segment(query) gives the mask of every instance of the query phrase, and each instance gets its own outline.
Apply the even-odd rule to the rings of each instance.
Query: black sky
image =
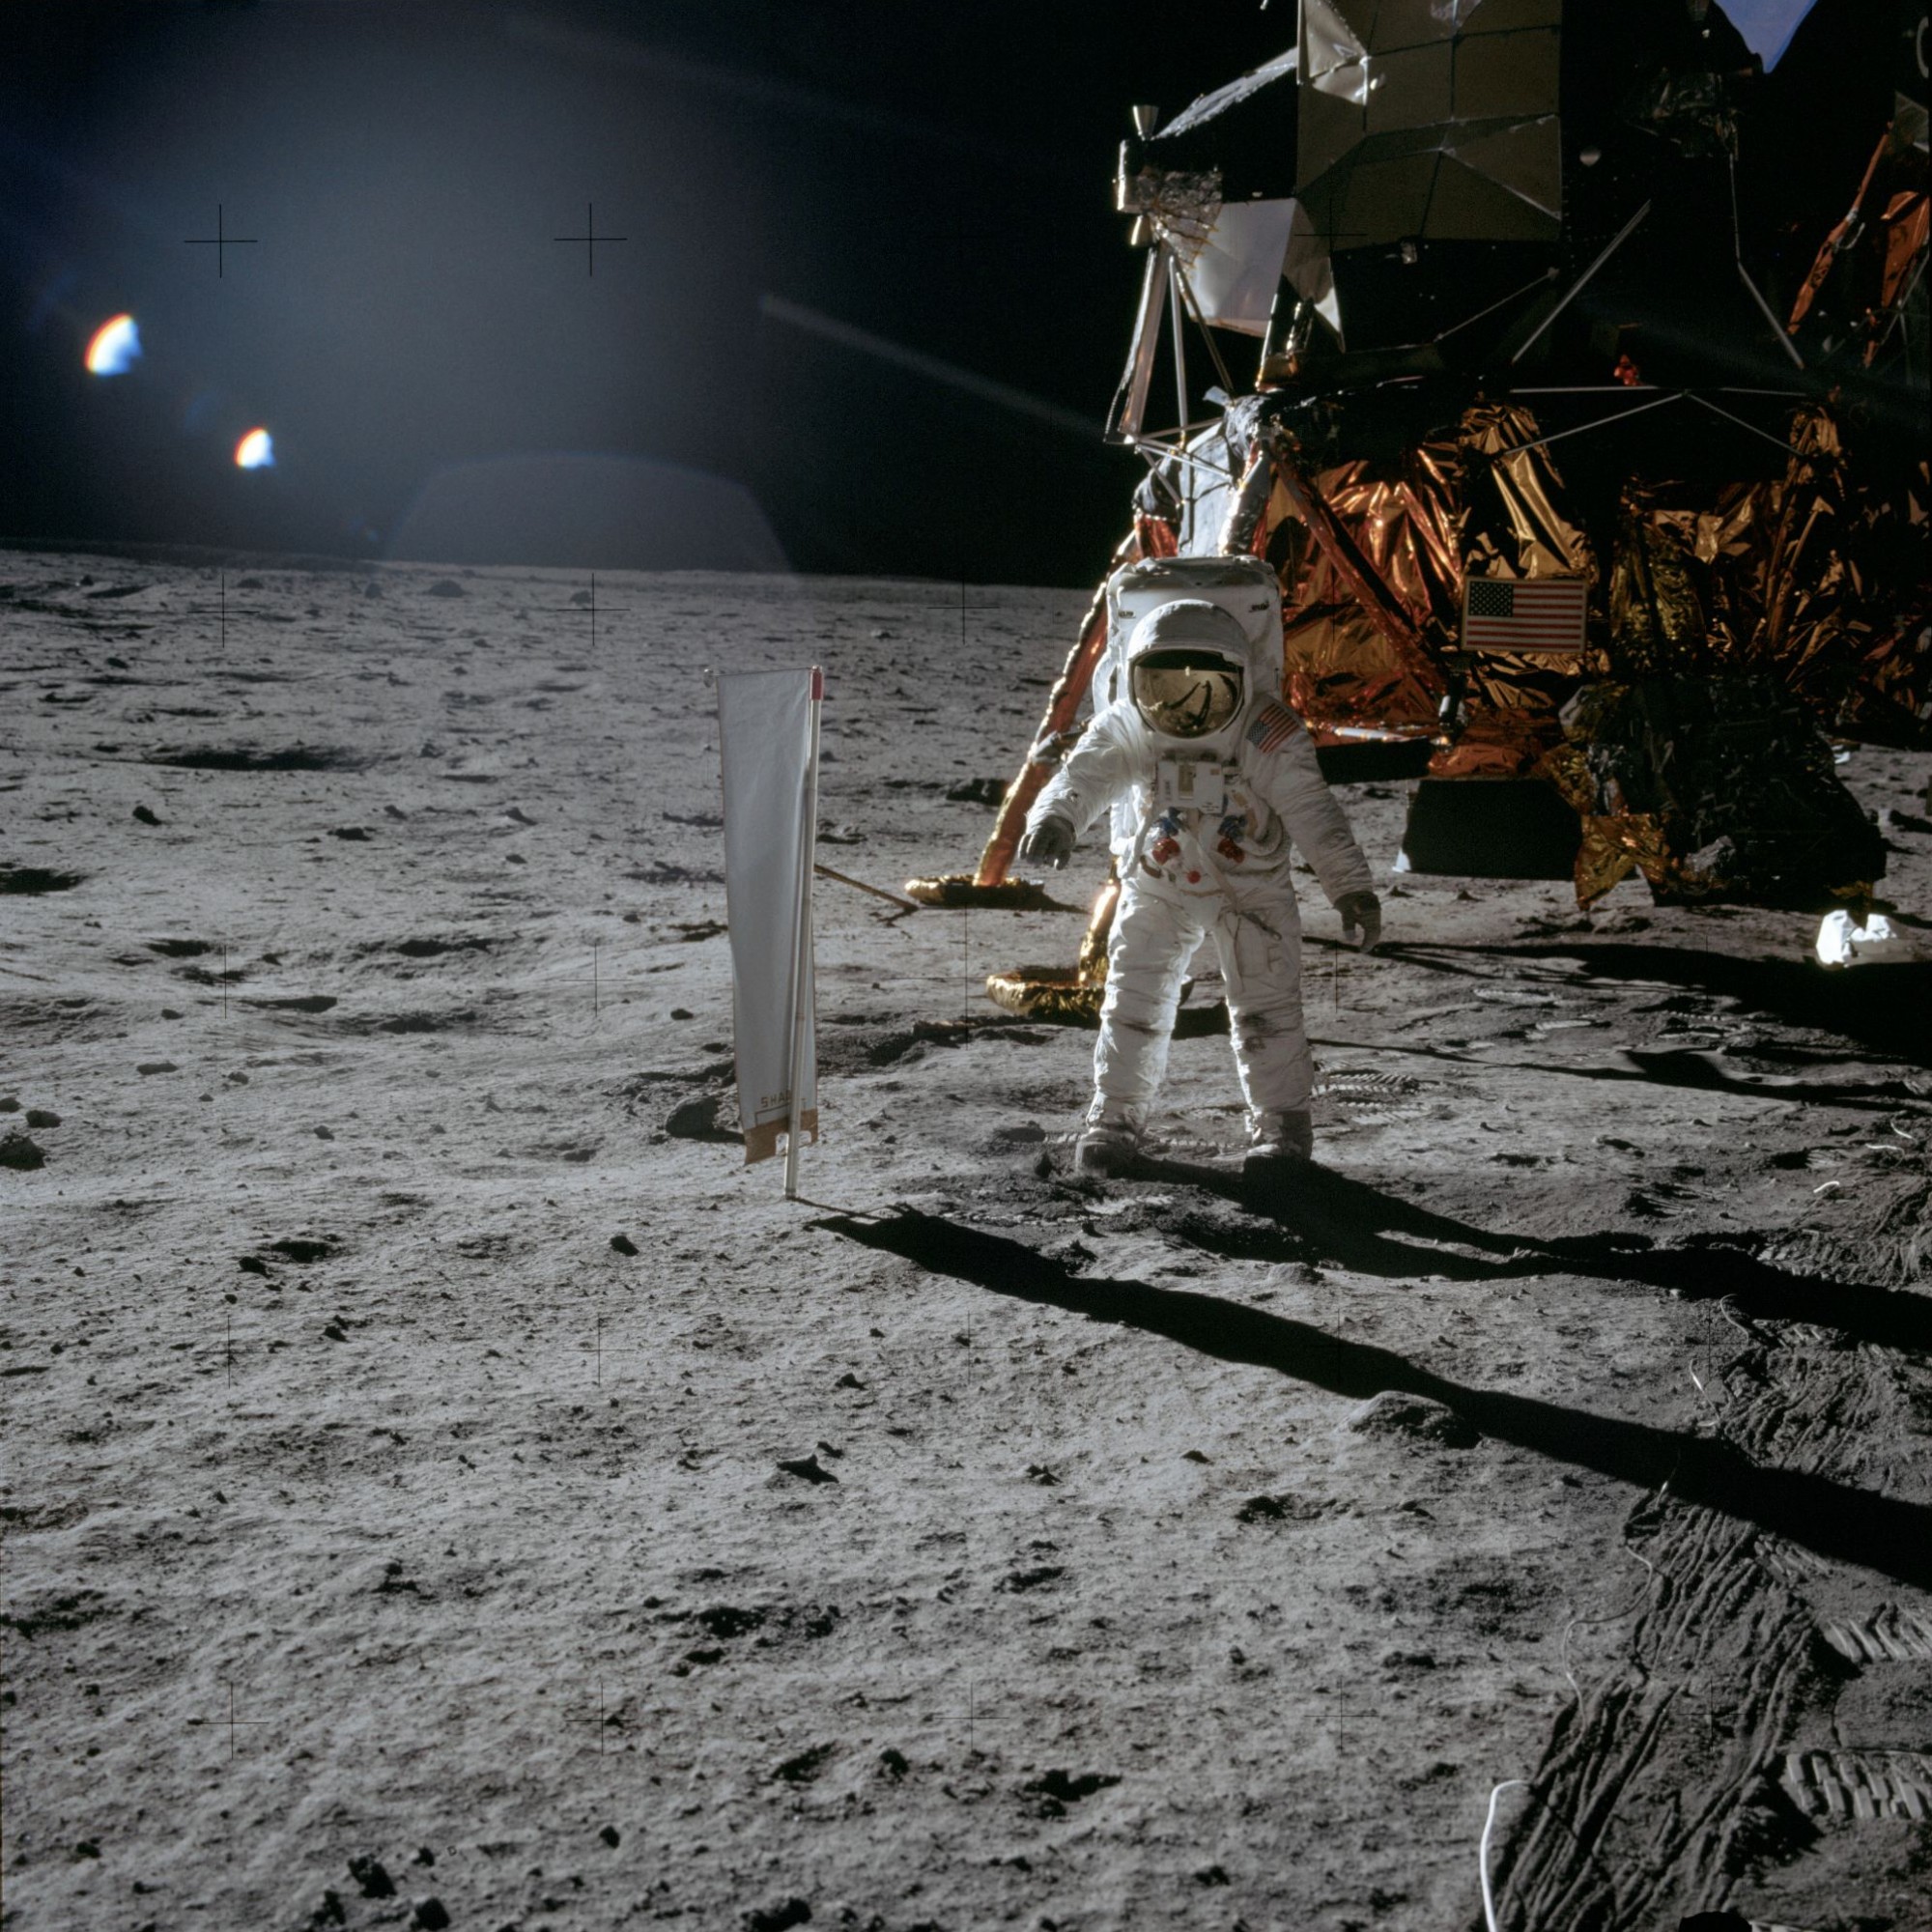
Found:
[[[1107,190],[1132,99],[1172,108],[1289,43],[1293,9],[1222,0],[1189,6],[780,4],[294,0],[212,5],[29,0],[0,12],[0,334],[10,418],[0,457],[0,536],[226,544],[382,555],[412,532],[517,561],[521,532],[552,561],[651,561],[644,526],[694,553],[758,517],[794,568],[1076,583],[1094,580],[1122,526],[1138,464],[1099,443],[1139,275]],[[798,326],[802,312],[973,373],[1046,406],[1033,414]],[[128,377],[88,378],[80,356],[91,328],[122,308],[138,317],[146,355]],[[259,421],[276,436],[276,470],[243,476],[228,459],[238,435]],[[595,254],[551,238],[583,232],[586,202],[608,242]],[[255,241],[213,261],[217,203],[225,230]],[[559,468],[559,451],[608,460]]]

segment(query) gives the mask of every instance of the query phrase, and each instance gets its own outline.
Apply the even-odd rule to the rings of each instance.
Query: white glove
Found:
[[[1042,864],[1056,869],[1064,867],[1074,851],[1076,837],[1073,825],[1063,816],[1049,815],[1024,837],[1019,847],[1020,856],[1026,860]]]
[[[1346,895],[1337,905],[1345,940],[1351,940],[1360,929],[1359,950],[1366,953],[1374,952],[1379,943],[1382,929],[1379,900],[1373,892],[1361,891]]]

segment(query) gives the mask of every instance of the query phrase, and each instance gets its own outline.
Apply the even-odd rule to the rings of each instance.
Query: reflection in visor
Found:
[[[1244,678],[1238,667],[1217,655],[1167,651],[1150,653],[1133,664],[1130,682],[1133,700],[1151,730],[1173,739],[1194,739],[1214,733],[1232,722],[1241,705]]]

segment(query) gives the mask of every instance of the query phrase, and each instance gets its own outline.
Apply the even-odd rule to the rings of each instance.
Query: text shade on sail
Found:
[[[90,373],[99,376],[116,376],[127,372],[142,355],[137,324],[131,314],[123,313],[114,317],[99,327],[89,341],[85,356],[85,364]]]
[[[237,444],[234,460],[238,468],[250,470],[273,467],[274,461],[272,439],[267,428],[257,427],[246,433]]]

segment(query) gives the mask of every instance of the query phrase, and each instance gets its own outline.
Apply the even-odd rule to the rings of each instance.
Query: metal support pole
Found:
[[[1167,271],[1172,318],[1174,359],[1179,431],[1183,442],[1189,430],[1188,408],[1188,389],[1184,339],[1185,311],[1181,296],[1179,264],[1169,249],[1166,253]]]
[[[814,665],[811,670],[810,750],[804,786],[804,821],[801,839],[797,919],[794,936],[791,1009],[790,1100],[783,1193],[787,1200],[797,1200],[803,1112],[806,1034],[811,1005],[812,922],[812,882],[814,876],[818,775],[823,682],[822,669]]]

